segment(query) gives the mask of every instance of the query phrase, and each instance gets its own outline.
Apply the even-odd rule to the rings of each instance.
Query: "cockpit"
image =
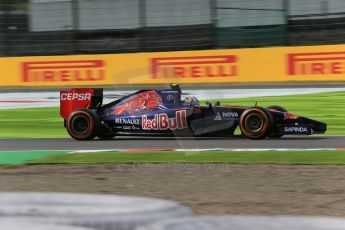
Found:
[[[114,104],[113,110],[112,114],[118,116],[132,115],[136,115],[143,114],[149,111],[158,110],[163,110],[176,107],[183,106],[189,107],[194,106],[200,106],[199,100],[195,97],[188,97],[182,100],[181,99],[181,90],[178,85],[176,86],[172,86],[171,89],[155,90],[145,90],[139,91],[125,98],[121,99],[118,103]]]

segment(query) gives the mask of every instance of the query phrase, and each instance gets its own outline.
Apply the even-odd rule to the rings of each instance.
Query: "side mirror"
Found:
[[[206,105],[210,106],[209,107],[210,110],[212,107],[212,103],[208,101],[206,101]]]

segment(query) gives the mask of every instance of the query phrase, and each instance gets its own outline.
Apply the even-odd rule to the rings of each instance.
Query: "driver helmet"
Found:
[[[199,101],[196,97],[187,97],[186,99],[185,97],[184,104],[188,105],[197,106],[201,105],[200,104]]]

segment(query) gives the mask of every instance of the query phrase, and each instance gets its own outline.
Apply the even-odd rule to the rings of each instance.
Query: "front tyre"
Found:
[[[94,113],[91,111],[87,109],[81,109],[73,112],[68,116],[66,123],[66,127],[67,131],[71,137],[77,140],[91,140],[96,136],[95,132],[97,123],[97,119]]]
[[[271,132],[269,135],[270,138],[275,138],[277,139],[283,137],[284,134],[283,134],[280,132],[278,127],[275,127]],[[284,108],[280,106],[276,105],[271,105],[273,106],[269,106],[267,109],[280,112],[284,112],[284,113],[288,112],[287,109]]]
[[[267,109],[280,112],[288,112],[287,109],[286,109],[283,107],[277,105],[273,105],[268,107],[267,108]]]
[[[273,119],[270,113],[264,109],[259,107],[254,107],[256,108],[250,108],[244,111],[240,119],[240,128],[244,136],[250,139],[264,139],[270,131],[272,126],[273,120]]]

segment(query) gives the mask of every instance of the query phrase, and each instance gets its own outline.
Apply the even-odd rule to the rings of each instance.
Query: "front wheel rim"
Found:
[[[249,114],[245,119],[244,123],[246,128],[248,132],[252,134],[256,134],[261,133],[262,130],[264,126],[265,121],[263,117],[260,114],[256,113],[251,113],[253,114]]]

